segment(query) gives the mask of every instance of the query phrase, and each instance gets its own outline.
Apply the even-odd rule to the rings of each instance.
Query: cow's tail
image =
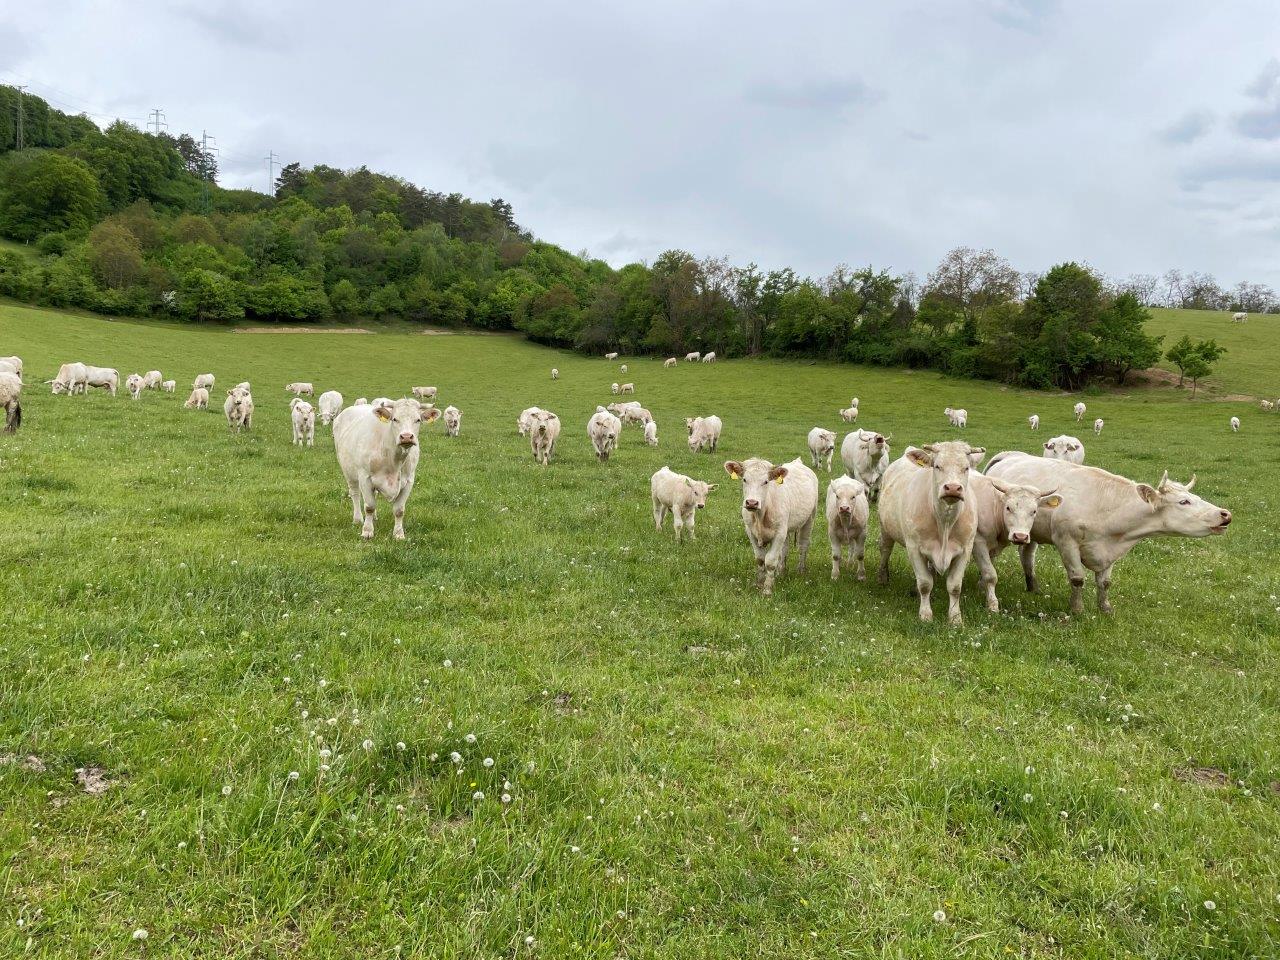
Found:
[[[7,412],[5,432],[10,434],[15,433],[21,424],[22,416],[22,412],[20,402],[16,400],[12,403],[12,408]]]

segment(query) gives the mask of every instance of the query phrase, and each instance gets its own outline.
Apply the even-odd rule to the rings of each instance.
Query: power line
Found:
[[[204,157],[204,168],[202,172],[202,208],[206,214],[210,211],[209,181],[212,175],[209,162],[210,151],[209,146],[209,140],[214,139],[216,148],[216,138],[211,138],[206,129],[202,131],[201,149]]]
[[[24,116],[25,110],[24,97],[25,85],[20,85],[15,87],[18,93],[17,119],[16,128],[16,148],[19,152],[24,149]]]
[[[279,161],[279,157],[272,149],[264,159],[268,166],[268,195],[272,197],[275,193],[274,178],[274,164]]]
[[[147,125],[149,129],[154,127],[153,133],[158,136],[161,132],[162,128],[167,130],[168,125],[165,119],[165,115],[162,109],[157,107],[150,112]]]

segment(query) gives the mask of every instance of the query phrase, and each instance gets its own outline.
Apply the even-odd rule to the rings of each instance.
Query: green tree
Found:
[[[48,231],[86,231],[96,219],[103,206],[102,192],[92,171],[83,161],[51,152],[31,151],[16,156],[8,165],[0,179],[0,234],[22,241],[31,241]]]
[[[1196,394],[1199,380],[1211,374],[1215,365],[1227,351],[1213,339],[1193,342],[1185,335],[1166,353],[1166,357],[1180,369],[1180,387],[1188,377],[1192,383],[1192,399]]]
[[[1145,324],[1150,318],[1150,313],[1132,292],[1119,295],[1103,313],[1096,327],[1097,356],[1115,375],[1117,385],[1123,385],[1128,373],[1134,369],[1145,369],[1160,361],[1163,337],[1154,337],[1145,333]]]
[[[91,230],[87,244],[87,253],[95,274],[99,281],[114,289],[120,289],[129,286],[142,274],[144,263],[141,248],[135,236],[121,224],[105,221]]]
[[[225,321],[239,319],[245,315],[239,286],[233,280],[215,271],[194,267],[182,276],[175,303],[175,311],[181,317],[199,322],[208,321]]]
[[[1186,375],[1187,364],[1196,352],[1196,346],[1189,335],[1184,335],[1165,352],[1165,357],[1179,369],[1179,375],[1178,387],[1183,386]]]

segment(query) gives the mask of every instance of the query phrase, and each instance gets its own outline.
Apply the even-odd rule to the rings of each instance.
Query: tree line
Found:
[[[1177,305],[1251,310],[1276,309],[1274,294],[1260,285],[1241,285],[1228,294],[1200,274],[1109,281],[1083,264],[1061,263],[1042,275],[1020,273],[992,251],[957,248],[923,280],[877,268],[838,266],[821,279],[669,249],[649,264],[611,265],[539,240],[517,222],[510,203],[435,192],[383,173],[290,163],[280,171],[273,196],[219,187],[217,162],[191,136],[144,133],[120,120],[101,130],[85,117],[68,117],[29,95],[23,97],[25,150],[16,151],[12,118],[0,135],[0,235],[28,246],[22,250],[0,247],[0,294],[29,302],[195,322],[352,321],[373,318],[522,332],[535,341],[599,354],[608,350],[668,355],[700,348],[726,356],[768,354],[931,369],[1031,386],[1078,388],[1104,376],[1119,382],[1160,359],[1161,342],[1146,333],[1147,307],[1178,297]],[[19,107],[15,91],[0,86],[0,110]]]

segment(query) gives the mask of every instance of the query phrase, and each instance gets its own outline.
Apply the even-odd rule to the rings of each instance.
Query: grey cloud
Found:
[[[1159,131],[1159,137],[1167,143],[1176,144],[1186,144],[1194,142],[1204,136],[1211,128],[1214,122],[1214,116],[1211,112],[1202,110],[1189,112]]]
[[[1249,158],[1233,159],[1229,158],[1201,163],[1191,168],[1184,174],[1183,183],[1186,188],[1195,190],[1211,184],[1234,182],[1267,183],[1280,182],[1280,163],[1266,158]]]
[[[1013,29],[1029,32],[1038,31],[1046,19],[1057,12],[1059,5],[1058,0],[983,0],[982,5],[991,19],[1003,26]]]
[[[812,80],[794,84],[771,84],[754,86],[747,94],[748,101],[765,106],[790,109],[829,111],[874,104],[882,98],[882,94],[857,77],[839,79]]]
[[[272,22],[238,0],[194,4],[177,8],[176,13],[231,45],[244,48],[266,50],[279,50],[284,48],[287,33],[282,24]]]
[[[1267,63],[1257,77],[1245,90],[1247,95],[1262,102],[1260,105],[1237,114],[1234,120],[1235,129],[1243,136],[1251,139],[1270,140],[1280,138],[1280,61],[1273,59]]]
[[[21,63],[31,53],[31,45],[25,33],[17,28],[11,21],[0,22],[0,63],[10,66]]]

